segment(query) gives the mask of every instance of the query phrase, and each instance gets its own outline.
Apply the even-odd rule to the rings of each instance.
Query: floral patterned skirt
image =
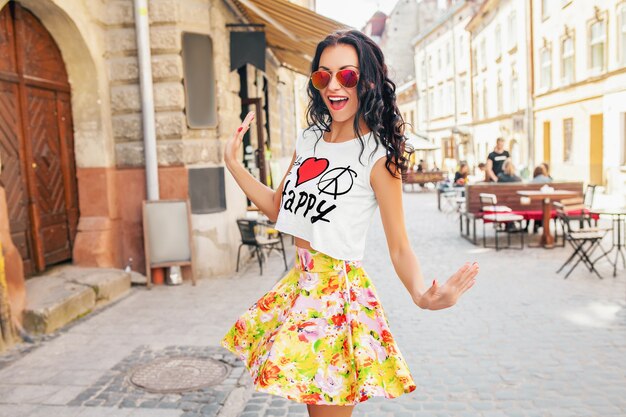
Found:
[[[386,317],[372,282],[358,261],[342,261],[313,250],[297,248],[296,264],[275,286],[244,313],[222,339],[222,345],[243,360],[253,379],[257,390],[284,397],[301,403],[314,404],[352,405],[374,396],[392,398],[415,390],[416,386],[390,331]]]

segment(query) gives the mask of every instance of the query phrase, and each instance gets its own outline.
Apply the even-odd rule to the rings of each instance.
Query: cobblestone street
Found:
[[[463,262],[477,260],[482,267],[477,284],[455,308],[434,313],[416,308],[392,268],[378,214],[369,232],[364,266],[375,282],[393,332],[418,384],[417,391],[394,400],[373,399],[356,407],[355,416],[388,417],[448,416],[485,417],[593,417],[626,416],[626,273],[622,268],[615,279],[607,262],[598,268],[605,277],[602,281],[579,266],[566,281],[554,272],[572,251],[568,248],[493,251],[472,245],[459,237],[457,217],[437,211],[434,193],[406,193],[405,214],[413,246],[421,262],[426,280],[438,279],[442,284]],[[149,358],[168,357],[168,352],[195,357],[207,357],[233,364],[228,352],[218,347],[220,338],[239,315],[282,275],[281,260],[274,254],[263,276],[258,276],[258,266],[252,262],[236,276],[200,280],[198,286],[156,287],[149,292],[140,286],[116,304],[85,318],[15,358],[0,369],[0,415],[15,417],[59,416],[70,417],[130,416],[171,417],[217,416],[221,417],[306,416],[304,407],[276,397],[251,392],[249,378],[238,363],[221,385],[192,394],[145,394],[128,384],[126,372]],[[293,249],[289,250],[288,262],[293,264]]]

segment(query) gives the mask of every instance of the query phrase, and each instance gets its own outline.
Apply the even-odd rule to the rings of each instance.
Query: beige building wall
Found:
[[[534,0],[532,4],[535,48],[533,56],[536,77],[535,90],[535,118],[536,142],[534,152],[537,160],[546,160],[551,164],[553,176],[603,185],[609,194],[623,197],[626,192],[626,0],[600,0],[557,2],[545,2]]]
[[[528,175],[532,174],[531,149],[530,114],[531,108],[529,59],[530,55],[528,2],[520,0],[489,0],[484,3],[467,28],[471,35],[473,124],[473,134],[477,160],[485,163],[488,153],[492,151],[499,136],[506,140],[506,147],[509,151],[519,173]]]
[[[189,0],[183,3],[175,0],[150,0],[149,5],[158,148],[159,166],[184,166],[189,169],[208,166],[222,166],[222,151],[224,144],[240,123],[239,77],[236,71],[230,71],[229,34],[225,24],[241,22],[223,0]],[[240,237],[234,220],[245,215],[246,199],[230,175],[225,172],[227,211],[193,216],[194,238],[198,252],[200,275],[209,276],[228,273],[235,269],[236,251]],[[185,94],[181,54],[182,50],[181,39],[184,32],[210,35],[212,41],[215,78],[215,93],[217,109],[217,122],[214,127],[201,129],[188,127],[185,111]],[[279,159],[290,150],[289,141],[281,142],[280,136],[293,137],[295,130],[293,111],[293,75],[282,67],[270,52],[267,52],[265,75],[267,82],[269,105],[269,132],[265,130],[265,138],[271,137],[272,156]],[[115,128],[116,156],[118,166],[137,166],[143,163],[143,148],[140,139],[140,122],[121,127],[120,119],[139,121],[139,100],[137,78],[131,74],[111,86]],[[133,51],[134,33],[132,9],[114,14],[120,17],[110,30],[118,36],[127,37],[129,49],[120,49],[118,41],[110,43],[118,49],[111,59],[113,66],[128,62],[131,69],[136,61]],[[263,73],[248,65],[248,70],[257,76],[248,78],[249,82],[256,78],[256,86],[249,86],[248,96],[266,98],[263,89]],[[116,7],[128,7],[132,2],[115,2]],[[280,93],[284,95],[282,113],[279,98]],[[113,68],[111,75],[124,73]],[[115,25],[129,26],[122,29]],[[253,137],[253,145],[257,144]]]
[[[412,39],[432,24],[442,12],[438,9],[437,0],[399,0],[389,14],[385,23],[385,28],[380,41],[380,46],[384,54],[389,71],[389,78],[398,85],[407,82],[414,77],[414,63],[412,53]]]
[[[417,132],[417,103],[416,84],[414,79],[397,87],[396,94],[398,108],[406,124],[406,131]]]
[[[134,259],[133,267],[143,272],[143,240],[141,224],[141,202],[145,197],[143,139],[133,4],[132,0],[17,0],[39,18],[59,45],[70,80],[79,194],[80,218],[74,252],[74,263],[107,267],[123,267],[130,256]],[[240,123],[239,75],[230,69],[229,34],[225,24],[242,22],[223,0],[149,0],[150,39],[161,199],[188,197],[188,170],[198,167],[222,167],[223,145]],[[226,211],[211,214],[193,215],[193,237],[197,248],[199,272],[203,277],[229,273],[235,269],[236,251],[240,239],[235,220],[246,213],[246,198],[226,171]],[[212,39],[217,117],[215,126],[202,129],[190,128],[187,121],[182,54],[182,35],[185,31],[208,35]],[[266,75],[268,79],[272,155],[278,159],[292,155],[296,129],[294,83],[295,75],[284,68],[267,52]],[[6,5],[7,0],[0,0],[0,8]]]
[[[470,48],[470,37],[465,28],[476,8],[475,2],[461,2],[452,8],[433,26],[417,38],[414,46],[417,89],[417,128],[429,134],[442,149],[431,153],[440,168],[454,170],[459,160],[468,160],[471,166],[475,162],[471,135],[468,127],[471,123]]]

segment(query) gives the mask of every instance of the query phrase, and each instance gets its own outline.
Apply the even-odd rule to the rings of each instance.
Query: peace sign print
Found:
[[[317,185],[320,193],[331,195],[336,199],[339,195],[347,194],[351,189],[354,183],[354,178],[357,177],[357,173],[349,167],[340,167],[329,170],[321,177]]]

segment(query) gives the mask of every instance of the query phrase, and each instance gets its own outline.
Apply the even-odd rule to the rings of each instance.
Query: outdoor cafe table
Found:
[[[626,224],[626,207],[621,208],[611,209],[592,209],[591,212],[593,214],[610,216],[612,219],[612,246],[606,255],[607,257],[614,250],[616,251],[615,258],[613,262],[614,270],[613,276],[616,276],[618,259],[621,257],[624,267],[626,267],[626,259],[624,255],[624,251],[626,247],[626,243],[624,241],[624,234],[626,234],[626,229],[623,234],[622,230]]]
[[[542,200],[542,210],[543,232],[540,243],[545,248],[554,248],[554,238],[551,233],[550,228],[550,224],[552,209],[552,200],[559,200],[565,198],[579,196],[580,194],[574,191],[560,190],[555,190],[546,192],[539,190],[526,190],[522,191],[517,191],[518,195],[530,198],[532,200]]]

